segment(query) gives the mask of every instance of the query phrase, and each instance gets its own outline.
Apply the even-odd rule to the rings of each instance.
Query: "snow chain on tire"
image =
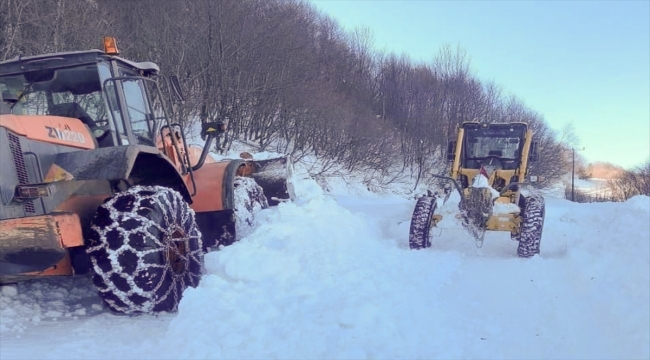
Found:
[[[424,196],[418,199],[411,219],[409,239],[409,245],[411,249],[421,249],[431,247],[430,231],[432,224],[434,212],[436,208],[436,197]]]
[[[544,197],[537,195],[533,195],[526,198],[525,205],[523,210],[521,226],[519,235],[517,237],[519,241],[517,252],[520,257],[528,258],[540,253],[540,245],[545,215],[545,206]]]
[[[128,314],[162,312],[175,312],[183,292],[188,286],[196,287],[199,283],[203,268],[203,255],[201,235],[195,220],[195,214],[179,193],[168,188],[156,186],[135,186],[125,191],[114,195],[99,207],[92,223],[87,249],[94,271],[93,281],[105,303],[113,310]]]

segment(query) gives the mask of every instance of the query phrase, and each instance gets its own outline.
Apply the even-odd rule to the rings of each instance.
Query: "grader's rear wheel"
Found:
[[[179,193],[171,189],[157,186],[135,186],[123,192],[115,194],[99,207],[92,223],[87,250],[94,270],[93,281],[104,301],[112,310],[128,314],[176,311],[183,292],[188,286],[195,287],[199,284],[203,266],[203,255],[201,235],[196,224],[194,212],[188,205]]]

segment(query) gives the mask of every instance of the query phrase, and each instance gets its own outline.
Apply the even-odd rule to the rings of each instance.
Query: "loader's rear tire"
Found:
[[[195,221],[195,214],[178,192],[167,188],[156,186],[135,186],[123,192],[115,194],[99,207],[92,222],[87,249],[94,271],[93,281],[104,301],[112,310],[128,314],[163,312],[175,312],[183,292],[188,286],[196,287],[199,283],[203,267],[203,255],[201,235]]]
[[[519,257],[528,258],[540,253],[540,246],[545,216],[545,202],[543,197],[538,195],[533,195],[526,198],[523,212],[520,232],[516,238],[519,242],[517,252]]]
[[[234,190],[234,204],[235,226],[236,242],[247,236],[253,231],[255,215],[258,211],[269,207],[269,203],[262,187],[258,185],[255,179],[248,177],[239,177],[235,177],[233,186]]]
[[[430,231],[431,229],[433,218],[436,207],[436,197],[424,196],[418,199],[411,219],[409,239],[409,245],[411,249],[421,249],[431,247]]]

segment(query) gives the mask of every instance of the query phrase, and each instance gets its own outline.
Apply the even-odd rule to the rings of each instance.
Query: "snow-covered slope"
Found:
[[[173,358],[288,359],[417,359],[500,358],[513,359],[568,358],[646,359],[650,357],[650,198],[641,195],[623,203],[580,204],[549,197],[541,254],[530,259],[516,258],[516,244],[504,233],[487,233],[483,248],[477,248],[472,238],[461,229],[445,228],[436,233],[431,249],[412,251],[408,248],[409,219],[416,201],[397,196],[362,193],[336,186],[327,194],[312,180],[295,177],[296,201],[258,212],[256,230],[237,244],[206,255],[206,271],[198,288],[187,290],[176,314],[131,317],[112,314],[102,307],[88,278],[52,279],[1,287],[0,292],[0,359],[72,358],[159,359]]]

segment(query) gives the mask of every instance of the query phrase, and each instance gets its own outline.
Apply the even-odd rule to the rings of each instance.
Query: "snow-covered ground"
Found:
[[[408,248],[409,220],[416,200],[395,195],[366,193],[357,187],[331,183],[326,193],[317,183],[298,173],[294,178],[296,201],[258,212],[256,229],[240,242],[206,256],[206,271],[198,288],[186,290],[177,313],[129,317],[112,314],[102,306],[88,277],[52,279],[5,286],[0,289],[0,359],[277,359],[455,359],[468,358],[505,359],[650,359],[650,197],[638,196],[626,202],[580,204],[548,196],[541,255],[528,259],[517,258],[515,244],[506,233],[488,233],[481,249],[463,229],[446,228],[436,232],[431,249],[412,251]]]

